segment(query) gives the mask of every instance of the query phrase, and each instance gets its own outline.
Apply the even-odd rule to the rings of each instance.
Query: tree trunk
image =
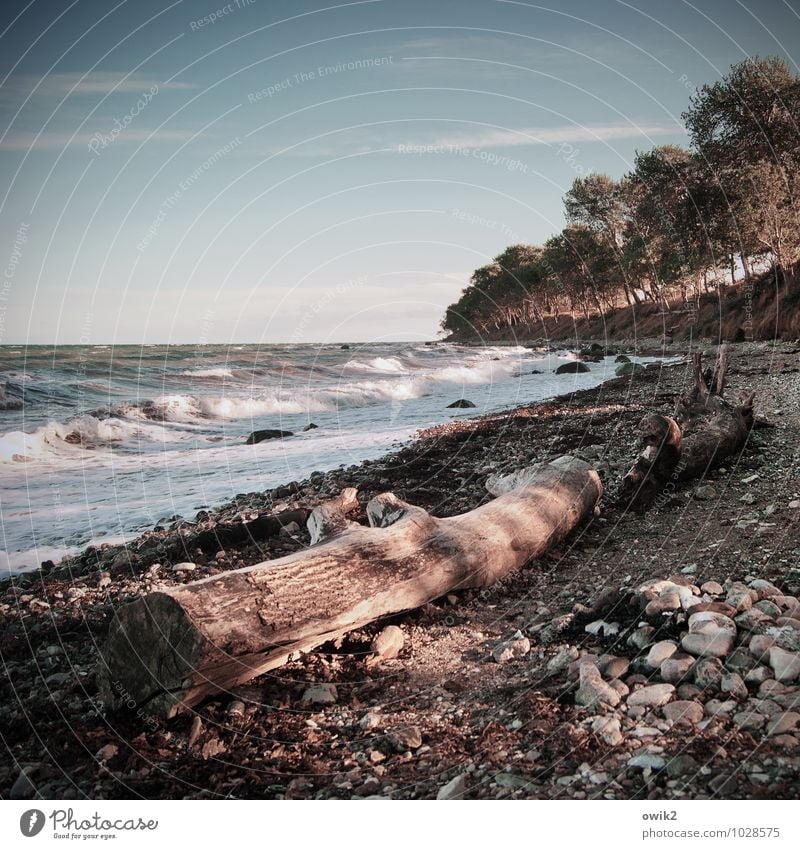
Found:
[[[440,519],[400,501],[388,493],[371,500],[366,510],[371,526],[344,529],[324,543],[289,556],[150,594],[120,608],[110,630],[99,668],[100,693],[108,706],[134,705],[145,712],[170,715],[274,668],[331,640],[383,617],[416,608],[453,590],[488,586],[546,551],[592,513],[603,491],[599,476],[583,461],[565,457],[486,484],[498,498],[464,515]],[[342,526],[337,516],[318,516],[323,537]]]
[[[640,456],[623,480],[619,494],[620,501],[640,509],[650,506],[660,497],[670,497],[679,482],[702,476],[710,469],[743,448],[753,423],[753,395],[748,395],[739,405],[732,405],[723,399],[728,365],[728,349],[724,345],[719,348],[715,369],[703,372],[701,353],[695,353],[693,360],[695,382],[691,391],[679,400],[674,418],[655,414],[647,415],[640,424]]]

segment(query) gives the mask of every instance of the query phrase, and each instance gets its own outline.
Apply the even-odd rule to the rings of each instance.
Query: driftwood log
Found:
[[[119,608],[101,657],[99,679],[101,695],[108,706],[133,705],[146,712],[168,716],[263,673],[348,632],[387,615],[414,609],[455,589],[485,587],[542,554],[592,514],[603,491],[598,474],[582,461],[564,456],[506,479],[493,479],[492,492],[500,497],[462,515],[439,519],[386,493],[373,499],[366,508],[371,527],[350,527],[341,517],[351,501],[351,493],[344,493],[339,510],[320,510],[313,521],[314,532],[325,541],[302,552],[145,596]]]
[[[691,390],[678,399],[673,417],[656,414],[646,415],[639,424],[640,455],[623,480],[620,490],[620,501],[642,510],[650,505],[661,495],[670,495],[678,482],[702,476],[727,458],[741,451],[754,424],[753,409],[754,394],[748,394],[735,405],[723,398],[729,362],[727,347],[723,345],[719,349],[714,369],[703,370],[701,352],[693,355],[694,382]]]

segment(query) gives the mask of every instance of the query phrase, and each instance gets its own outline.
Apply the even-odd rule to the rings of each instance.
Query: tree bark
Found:
[[[729,361],[727,345],[719,348],[714,369],[703,370],[701,353],[695,353],[693,357],[694,387],[677,402],[674,418],[651,413],[640,422],[640,453],[634,465],[623,479],[619,494],[619,501],[637,509],[645,509],[661,497],[670,497],[679,482],[702,476],[710,469],[743,448],[753,424],[753,393],[737,404],[731,404],[723,398]]]
[[[101,695],[108,706],[134,705],[144,712],[169,716],[272,669],[341,635],[385,616],[416,608],[453,590],[488,586],[546,551],[592,513],[603,491],[598,474],[580,460],[564,457],[507,478],[492,481],[492,490],[501,496],[464,515],[439,519],[388,494],[373,499],[366,510],[372,527],[345,528],[328,541],[292,555],[148,595],[119,608],[101,656],[99,679]]]

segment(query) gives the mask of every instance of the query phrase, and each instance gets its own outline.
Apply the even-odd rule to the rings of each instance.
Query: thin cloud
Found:
[[[22,132],[10,134],[3,142],[3,151],[60,151],[67,147],[80,148],[87,152],[90,141],[98,137],[96,133],[79,133],[73,138],[71,133],[65,131],[53,132],[47,131],[38,136],[35,132]],[[151,129],[126,128],[114,138],[112,143],[114,147],[121,144],[140,143],[146,140],[154,143],[167,142],[183,142],[195,136],[195,130],[160,130],[153,134]]]
[[[166,83],[150,75],[133,74],[126,77],[125,72],[106,72],[94,71],[89,73],[75,72],[63,72],[49,74],[43,77],[32,74],[21,74],[11,76],[0,90],[0,96],[5,102],[23,100],[31,93],[33,98],[40,99],[62,97],[67,94],[74,96],[141,93],[155,86],[160,90],[184,90],[196,88],[191,83],[172,81]]]

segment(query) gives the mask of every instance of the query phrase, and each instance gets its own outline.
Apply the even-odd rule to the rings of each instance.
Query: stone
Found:
[[[769,663],[774,673],[776,680],[783,683],[797,680],[800,675],[800,656],[796,653],[787,651],[777,646],[773,646],[769,651]]]
[[[667,774],[672,778],[677,778],[684,775],[696,773],[700,768],[698,763],[691,755],[681,754],[668,761],[666,765]]]
[[[447,409],[454,409],[475,408],[476,404],[466,399],[459,399],[447,405]]]
[[[756,590],[760,599],[764,599],[776,596],[781,595],[781,592],[775,585],[768,581],[763,579],[755,579],[748,583],[748,588]]]
[[[783,649],[794,652],[800,651],[800,631],[791,626],[783,626],[777,627],[767,627],[766,634],[773,637],[777,646]]]
[[[523,657],[530,651],[530,641],[518,630],[512,637],[495,645],[492,650],[492,656],[496,663],[503,663]]]
[[[172,565],[171,570],[174,573],[189,573],[195,571],[197,568],[197,564],[190,562],[183,562]]]
[[[652,637],[655,633],[656,629],[652,626],[648,625],[642,625],[630,634],[627,640],[628,644],[635,648],[642,650],[652,643]]]
[[[608,681],[609,686],[613,688],[620,696],[620,697],[625,698],[629,694],[630,690],[626,683],[621,680],[617,678],[613,678]]]
[[[682,682],[677,689],[677,694],[680,699],[689,700],[699,697],[703,692],[701,688],[690,682]]]
[[[396,659],[404,647],[405,640],[403,632],[398,626],[391,625],[382,629],[380,633],[376,635],[371,644],[372,651],[383,660]]]
[[[615,376],[627,376],[646,371],[645,370],[645,366],[639,363],[629,362],[618,364],[615,370]]]
[[[740,647],[730,653],[725,659],[724,664],[728,670],[740,672],[745,672],[752,668],[757,664],[757,659],[744,648]]]
[[[660,675],[664,682],[673,684],[677,684],[690,674],[695,662],[694,658],[681,652],[679,652],[663,661],[660,667]]]
[[[328,705],[336,703],[338,695],[335,685],[324,683],[318,683],[308,687],[303,694],[302,701],[317,705]]]
[[[757,634],[752,636],[748,645],[749,650],[755,658],[760,659],[767,655],[771,647],[776,644],[774,637],[764,634]]]
[[[773,672],[768,666],[758,665],[744,674],[744,679],[747,684],[757,684],[759,685],[768,679],[773,677]]]
[[[690,633],[684,636],[681,641],[681,647],[690,654],[699,657],[707,658],[712,657],[724,657],[732,648],[734,639],[729,633],[718,631],[711,634]]]
[[[767,724],[767,732],[770,736],[789,733],[797,729],[798,723],[800,723],[800,713],[792,711],[787,711],[771,718]]]
[[[422,744],[422,735],[420,730],[417,726],[409,725],[402,725],[390,731],[387,736],[388,740],[396,750],[401,752],[407,750],[418,749]]]
[[[748,695],[747,687],[740,675],[735,672],[727,672],[722,675],[720,683],[720,690],[724,693],[728,693],[735,698],[745,699]]]
[[[688,628],[690,634],[706,634],[719,632],[723,632],[735,637],[737,632],[736,624],[730,617],[713,610],[704,610],[691,613],[688,618]]]
[[[605,620],[599,619],[587,624],[584,629],[585,632],[596,636],[613,636],[619,633],[620,628],[619,623],[613,622],[606,622]]]
[[[254,431],[249,435],[245,443],[247,445],[254,445],[266,440],[281,438],[285,438],[293,436],[293,432],[276,429],[264,429]]]
[[[760,730],[766,722],[766,717],[758,712],[747,710],[737,712],[733,716],[733,723],[743,730],[750,731]]]
[[[705,484],[695,488],[693,495],[694,499],[701,501],[712,500],[717,497],[717,491],[713,485]]]
[[[720,595],[724,592],[724,588],[718,582],[711,580],[703,583],[700,588],[703,593],[707,593],[710,595]]]
[[[776,680],[771,679],[764,682],[759,686],[758,695],[762,698],[768,698],[793,692],[793,688],[788,687]]]
[[[657,707],[663,705],[671,699],[675,692],[675,687],[671,684],[656,684],[647,686],[635,691],[628,696],[627,701],[627,705],[632,706]]]
[[[607,679],[618,679],[625,675],[628,671],[630,666],[630,662],[627,658],[610,655],[602,655],[598,660],[597,665],[603,677]]]
[[[462,798],[466,792],[467,788],[467,777],[466,773],[462,773],[454,778],[440,789],[437,794],[437,800],[450,800]]]
[[[709,699],[704,705],[705,714],[712,717],[721,716],[726,716],[734,712],[739,705],[735,700],[728,700],[722,701],[718,699]]]
[[[646,665],[651,669],[656,669],[660,668],[661,664],[670,657],[678,650],[678,646],[674,641],[668,640],[662,640],[652,645],[645,660]]]
[[[372,712],[367,712],[359,721],[359,727],[365,730],[372,730],[380,726],[381,722],[380,716],[376,713]]]
[[[645,608],[645,614],[648,616],[655,616],[666,613],[672,612],[681,608],[681,598],[677,591],[667,591],[661,593],[658,598],[654,599],[647,604]]]
[[[703,689],[718,689],[724,671],[721,661],[717,658],[709,657],[701,660],[696,663],[693,670],[695,683]]]
[[[574,646],[568,645],[561,648],[547,663],[547,672],[554,675],[565,672],[571,664],[579,658],[579,650]]]
[[[227,715],[233,718],[238,718],[244,716],[245,710],[245,706],[243,702],[239,700],[232,700],[227,707]]]
[[[675,724],[686,725],[694,725],[698,723],[703,719],[704,713],[703,707],[700,703],[693,701],[680,700],[665,704],[662,708],[662,712],[665,718]]]
[[[645,752],[633,756],[627,761],[628,766],[641,769],[659,770],[665,766],[665,761],[661,756],[653,753]]]
[[[572,374],[587,373],[591,370],[587,367],[584,362],[577,361],[566,363],[559,366],[555,369],[555,375],[568,374]]]
[[[753,610],[757,610],[767,615],[772,619],[778,618],[781,614],[781,608],[776,604],[768,599],[762,599],[753,606]]]
[[[624,738],[621,732],[620,720],[614,716],[599,716],[592,721],[592,731],[605,743],[610,746],[618,746],[623,742]]]
[[[581,705],[593,710],[598,710],[603,704],[615,707],[620,703],[620,696],[615,689],[604,682],[598,669],[593,665],[588,663],[580,666],[580,685],[575,697],[576,704]]]
[[[764,612],[755,607],[753,607],[743,612],[736,615],[734,620],[738,627],[746,631],[753,633],[764,633],[767,627],[774,623],[775,619]]]
[[[96,754],[95,757],[98,761],[103,762],[109,761],[118,754],[119,749],[115,744],[109,743],[100,748]]]
[[[20,773],[10,788],[9,795],[9,800],[23,800],[33,798],[36,793],[36,787],[31,778],[32,768],[24,768]]]

